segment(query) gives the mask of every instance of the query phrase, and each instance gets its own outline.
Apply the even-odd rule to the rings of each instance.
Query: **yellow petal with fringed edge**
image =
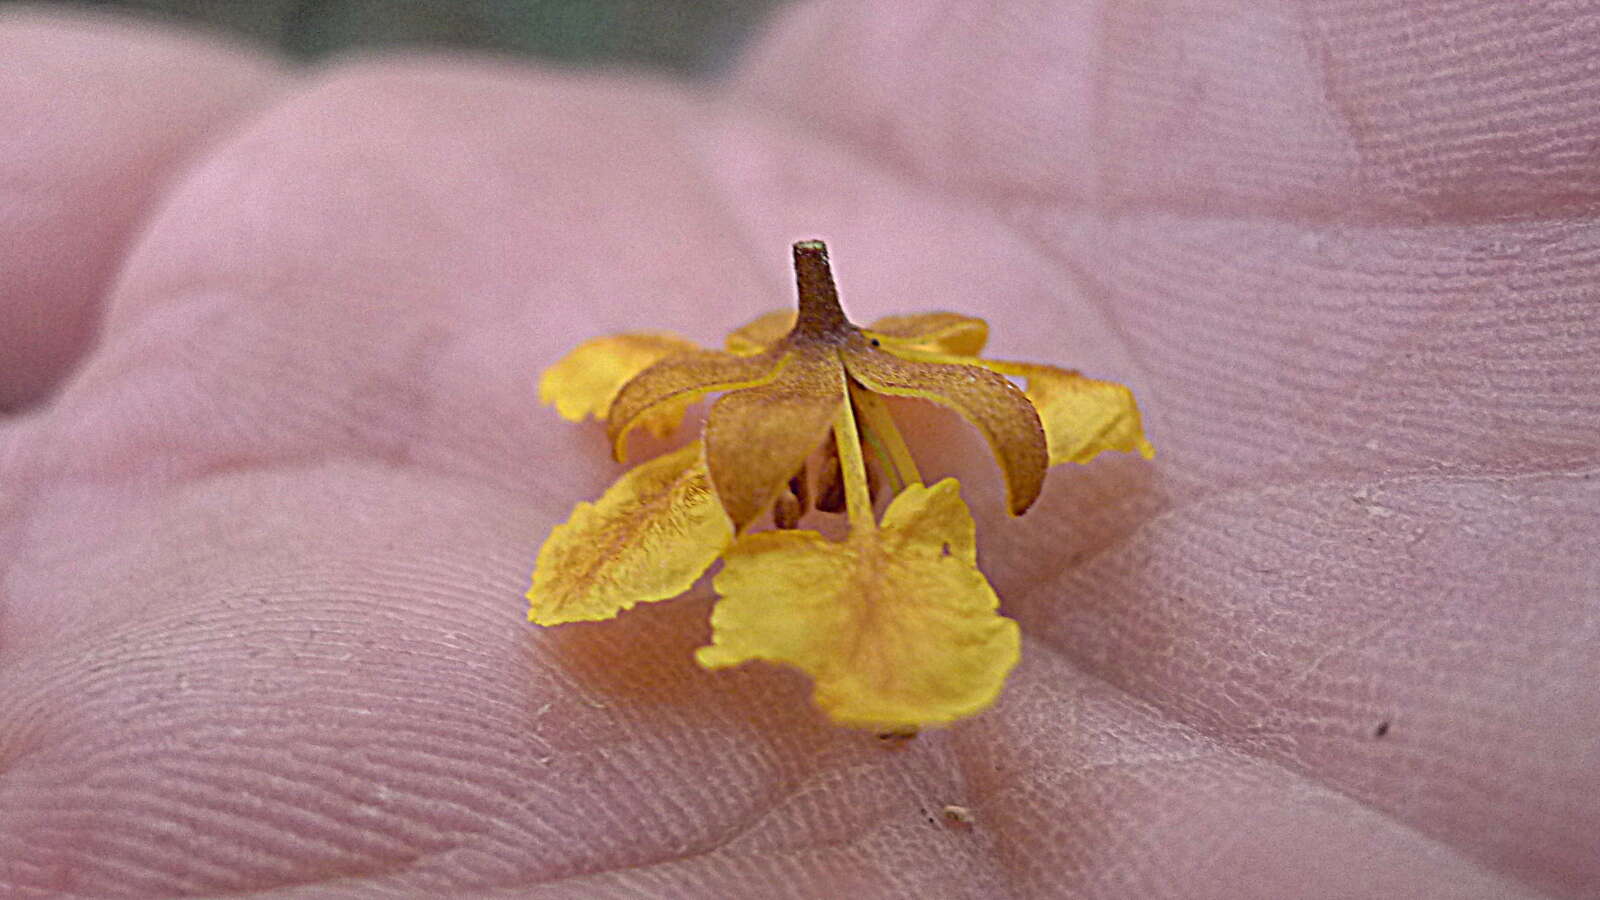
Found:
[[[976,566],[974,525],[953,478],[930,487],[911,485],[891,503],[878,530],[856,531],[843,542],[831,542],[814,532],[764,532],[741,537],[725,554],[725,566],[713,582],[721,597],[712,614],[713,643],[696,651],[700,664],[715,670],[758,658],[793,665],[813,677],[815,703],[840,725],[888,729],[944,725],[982,710],[993,703],[1020,654],[1017,623],[996,614],[997,596]]]
[[[670,356],[700,351],[695,344],[669,333],[647,332],[604,336],[584,342],[544,372],[539,383],[540,402],[554,407],[563,418],[575,422],[591,416],[604,421],[612,403],[624,384],[657,362]],[[637,423],[659,437],[666,437],[675,430],[691,400],[660,407]]]
[[[596,503],[578,503],[567,522],[555,528],[540,549],[528,594],[530,620],[541,625],[608,619],[637,604],[671,598],[688,589],[733,540],[732,525],[710,485],[699,442],[640,465],[624,474]]]
[[[1103,451],[1138,452],[1146,459],[1153,458],[1154,449],[1143,434],[1140,414],[1130,389],[1120,384],[1088,378],[1077,372],[1047,365],[978,359],[977,364],[1003,374],[1024,376],[1027,380],[1026,394],[1037,410],[1046,433],[1051,465],[1068,462],[1086,463]]]
[[[797,320],[797,313],[793,309],[770,312],[765,314],[731,332],[727,337],[724,345],[727,352],[741,356],[755,355],[780,341],[790,332]]]
[[[883,317],[864,329],[868,336],[879,339],[881,344],[892,347],[955,355],[976,356],[986,344],[989,326],[983,319],[947,312],[926,313]]]

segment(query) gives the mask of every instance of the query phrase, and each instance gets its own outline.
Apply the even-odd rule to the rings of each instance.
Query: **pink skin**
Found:
[[[794,9],[716,90],[456,58],[375,59],[302,74],[196,37],[11,11],[0,24],[0,403],[41,402],[0,424],[0,895],[505,893],[509,896],[1344,897],[1590,897],[1600,893],[1600,537],[1600,232],[1593,216],[1600,193],[1600,23],[1590,14],[1505,2],[1284,4],[1263,2],[958,4],[923,14],[886,2]],[[990,577],[1026,634],[1025,659],[998,706],[972,722],[893,749],[821,721],[799,676],[765,666],[706,674],[688,658],[707,633],[704,596],[637,610],[612,623],[541,631],[522,621],[527,569],[546,530],[614,477],[598,427],[566,425],[534,402],[535,373],[582,338],[625,328],[673,328],[702,341],[789,298],[788,241],[828,238],[847,307],[859,318],[940,307],[986,315],[996,355],[1067,363],[1134,384],[1160,455],[1056,470],[1032,513],[1008,522],[979,442],[944,414],[909,413],[929,471],[962,473]],[[946,803],[972,809],[970,826],[941,818]]]

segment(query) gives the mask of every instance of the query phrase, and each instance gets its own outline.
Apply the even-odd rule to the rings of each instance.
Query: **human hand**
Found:
[[[459,59],[388,59],[304,74],[193,39],[15,14],[1,19],[0,181],[0,312],[8,403],[36,396],[72,367],[50,403],[6,421],[0,440],[0,887],[97,895],[513,892],[529,896],[1581,897],[1600,891],[1600,663],[1593,652],[1599,560],[1600,328],[1596,323],[1596,17],[1486,1],[1423,13],[1398,0],[1307,12],[1270,4],[1045,4],[1011,12],[816,5],[787,15],[726,85],[703,95],[649,79],[579,76]],[[581,339],[629,328],[669,328],[709,343],[751,315],[789,303],[788,242],[828,238],[845,305],[858,320],[940,306],[990,319],[995,355],[1070,365],[1133,385],[1159,456],[1055,470],[1028,516],[1006,520],[991,462],[945,418],[910,436],[933,470],[963,476],[986,570],[1025,635],[1024,660],[992,711],[895,749],[830,725],[808,706],[805,680],[769,666],[708,674],[689,658],[707,636],[703,595],[633,610],[618,621],[541,631],[523,622],[526,576],[547,529],[614,477],[599,433],[534,407],[536,373]],[[99,343],[75,365],[73,355],[79,321],[99,323]]]

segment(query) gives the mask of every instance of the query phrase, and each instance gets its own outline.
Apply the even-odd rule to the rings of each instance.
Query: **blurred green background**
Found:
[[[711,75],[730,63],[745,40],[784,0],[78,0],[51,4],[34,1],[33,6],[76,6],[200,24],[237,33],[300,58],[311,59],[353,47],[421,46],[467,48],[535,56],[571,64],[618,65],[666,70],[689,75]]]

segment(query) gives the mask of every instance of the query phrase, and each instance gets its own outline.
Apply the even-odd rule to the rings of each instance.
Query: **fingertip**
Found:
[[[111,17],[20,9],[0,15],[0,149],[0,270],[0,335],[0,411],[17,410],[42,401],[67,376],[92,343],[105,291],[116,276],[124,246],[191,153],[276,91],[286,77],[279,64],[259,54],[208,37]]]

